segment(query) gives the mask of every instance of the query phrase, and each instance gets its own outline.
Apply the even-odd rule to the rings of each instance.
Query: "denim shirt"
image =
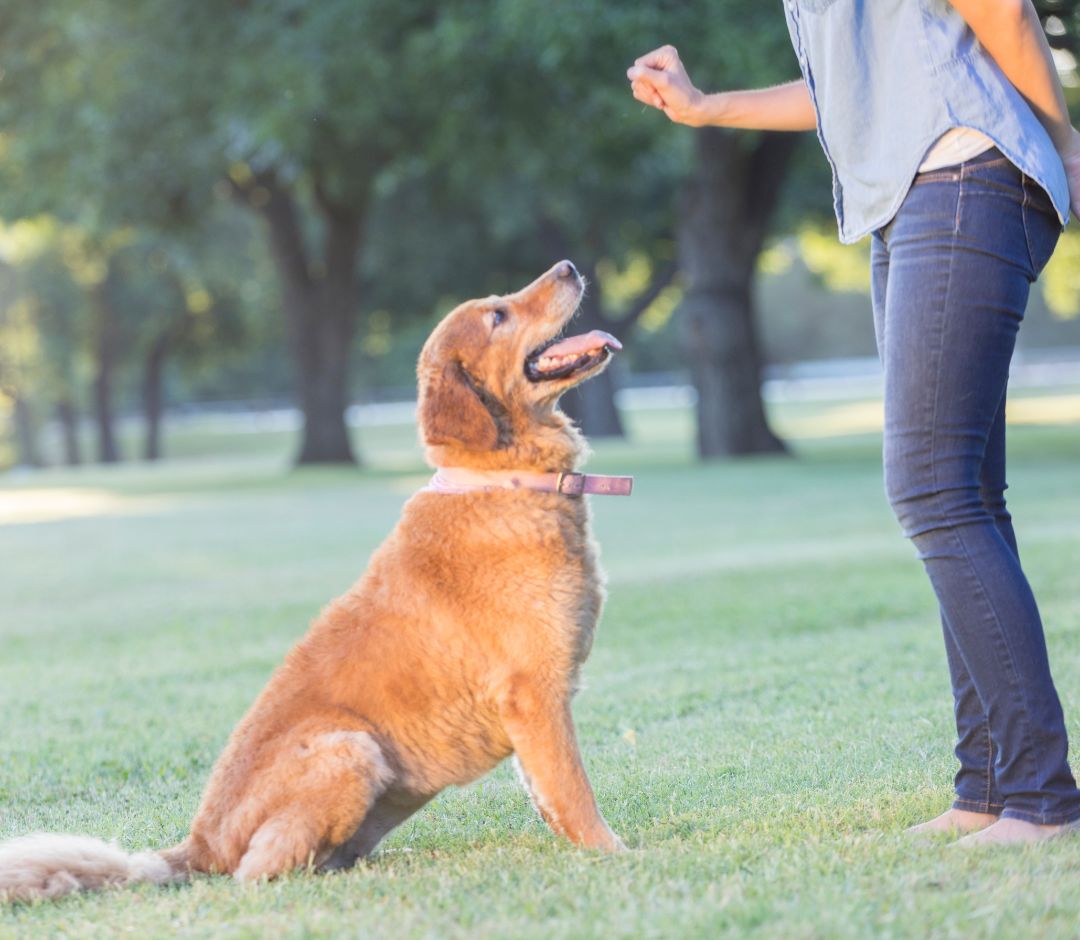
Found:
[[[1069,189],[1062,162],[1042,124],[947,0],[783,0],[789,32],[817,115],[818,135],[833,172],[834,203],[842,242],[852,243],[889,222],[900,206],[927,150],[950,127],[963,126],[977,129],[993,139],[1001,153],[1048,192],[1063,227],[1069,218]]]

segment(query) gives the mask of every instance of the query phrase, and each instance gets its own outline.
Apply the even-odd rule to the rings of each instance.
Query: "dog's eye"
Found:
[[[506,311],[502,309],[496,309],[491,313],[492,326],[496,327],[503,323],[507,319],[508,315]]]

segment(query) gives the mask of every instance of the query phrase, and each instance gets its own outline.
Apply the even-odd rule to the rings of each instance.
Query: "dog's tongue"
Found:
[[[622,350],[622,344],[610,334],[601,330],[594,330],[588,333],[572,336],[562,340],[545,349],[544,356],[549,357],[580,356],[607,347],[615,351]]]

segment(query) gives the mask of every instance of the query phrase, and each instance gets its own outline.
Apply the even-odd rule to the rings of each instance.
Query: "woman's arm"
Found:
[[[1048,133],[1064,163],[1069,180],[1073,213],[1080,216],[1080,133],[1071,124],[1062,88],[1049,46],[1035,10],[1030,0],[950,0],[952,5],[968,24],[980,42],[1012,84],[1028,102]]]
[[[709,125],[762,130],[794,131],[813,130],[816,126],[816,116],[808,90],[802,79],[770,88],[722,92],[708,95],[701,92],[691,82],[675,48],[671,46],[664,46],[639,58],[627,72],[635,98],[664,112],[672,121],[693,126]]]

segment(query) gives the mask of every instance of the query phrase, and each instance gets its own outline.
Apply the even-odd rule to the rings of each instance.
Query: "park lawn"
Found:
[[[470,787],[445,793],[388,839],[368,865],[326,877],[301,874],[253,887],[211,877],[173,888],[139,888],[0,910],[0,937],[785,937],[1075,937],[1080,929],[1080,836],[1029,849],[966,851],[907,838],[903,827],[947,807],[954,764],[947,675],[932,596],[882,497],[876,436],[820,437],[834,405],[820,404],[779,413],[779,426],[801,434],[795,459],[753,459],[703,466],[689,462],[689,419],[683,412],[633,415],[634,442],[597,445],[592,468],[637,475],[634,498],[592,501],[611,593],[576,710],[582,746],[603,813],[632,849],[620,858],[600,857],[555,840],[533,813],[507,765]],[[208,770],[232,726],[320,605],[350,584],[424,475],[407,426],[362,436],[370,469],[287,472],[281,453],[192,458],[145,467],[56,471],[0,481],[0,508],[19,521],[0,528],[0,838],[41,830],[80,832],[117,840],[130,849],[171,845],[183,837]],[[1012,500],[1025,562],[1042,605],[1053,661],[1074,741],[1080,728],[1080,424],[1013,427]]]

